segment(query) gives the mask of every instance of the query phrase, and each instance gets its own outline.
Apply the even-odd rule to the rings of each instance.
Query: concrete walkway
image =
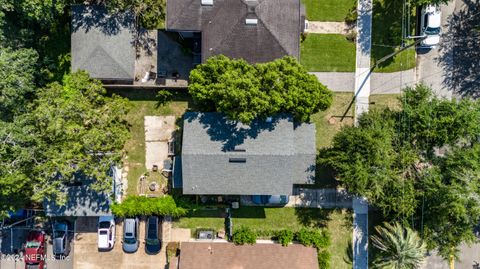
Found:
[[[321,208],[352,208],[352,196],[348,194],[346,190],[333,188],[323,189],[296,188],[293,194],[289,197],[289,201],[286,207],[298,207]]]
[[[372,73],[370,77],[370,94],[397,94],[401,92],[401,90],[408,86],[413,86],[416,82],[416,72],[414,68],[409,70],[389,73]],[[355,73],[351,72],[309,72],[315,75],[319,81],[333,91],[338,92],[354,92],[355,82]]]
[[[355,83],[354,93],[356,97],[355,102],[355,125],[358,118],[364,112],[368,111],[370,91],[370,84],[371,72],[370,68],[371,40],[372,16],[372,0],[359,0],[357,6],[357,14],[358,12],[357,26],[356,60]]]
[[[307,34],[308,33],[321,34],[345,34],[347,33],[349,29],[348,25],[344,22],[325,22],[313,21],[309,21],[308,24],[308,29],[306,29]]]
[[[365,199],[361,198],[354,198],[352,203],[354,212],[353,217],[353,239],[352,243],[353,247],[353,269],[368,269],[368,204]]]

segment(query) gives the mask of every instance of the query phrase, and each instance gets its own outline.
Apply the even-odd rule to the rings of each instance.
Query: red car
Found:
[[[25,269],[42,269],[46,268],[45,263],[47,253],[46,248],[47,244],[47,240],[45,232],[38,230],[31,230],[27,236],[27,240],[25,246],[24,256],[25,264]]]

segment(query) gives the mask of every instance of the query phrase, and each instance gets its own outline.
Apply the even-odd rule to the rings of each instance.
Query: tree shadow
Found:
[[[236,121],[229,120],[226,115],[219,113],[197,113],[185,113],[184,120],[190,123],[196,121],[201,124],[206,131],[212,141],[218,141],[222,143],[222,151],[230,151],[239,150],[234,147],[244,144],[247,139],[256,139],[261,132],[268,131],[270,132],[274,130],[277,124],[282,120],[293,121],[292,118],[282,114],[272,117],[272,121],[268,122],[264,119],[257,119],[253,121],[248,126]]]
[[[327,226],[329,220],[330,221],[331,220],[330,216],[333,211],[334,210],[328,210],[316,208],[302,208],[298,207],[296,208],[295,209],[295,215],[296,215],[299,222],[303,225],[309,227],[321,227],[323,228]]]
[[[108,11],[106,7],[101,5],[72,5],[72,32],[75,32],[81,29],[87,33],[93,29],[97,30],[106,35],[116,35],[125,28],[134,30],[135,21],[135,17],[132,11],[128,12],[120,12],[113,14],[108,14]]]
[[[436,60],[442,67],[444,71],[444,77],[443,84],[450,89],[464,97],[469,97],[478,98],[480,94],[480,31],[479,27],[480,23],[480,0],[464,0],[465,8],[453,14],[448,21],[448,30],[440,36],[442,41],[439,50],[442,54]]]
[[[402,2],[393,0],[374,0],[373,3],[372,26],[372,44],[371,55],[374,62],[375,62],[394,52],[396,48],[400,46],[402,42]],[[378,65],[378,67],[383,67],[387,66],[393,62],[394,58],[391,57]]]

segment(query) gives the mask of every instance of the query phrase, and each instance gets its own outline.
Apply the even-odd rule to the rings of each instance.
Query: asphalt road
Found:
[[[444,81],[446,71],[444,69],[441,64],[440,59],[445,52],[440,50],[441,44],[433,49],[426,49],[422,48],[417,49],[417,82],[421,82],[431,87],[432,89],[438,97],[444,97],[450,99],[452,98],[452,91],[445,86]],[[456,1],[451,1],[446,5],[441,5],[442,17],[441,21],[442,23],[442,34],[446,34],[448,31],[448,20],[454,11],[455,9]],[[451,55],[446,55],[447,57],[451,57]]]

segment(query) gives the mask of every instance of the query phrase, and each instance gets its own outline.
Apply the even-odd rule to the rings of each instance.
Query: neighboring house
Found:
[[[72,12],[71,53],[72,58],[71,63],[72,71],[81,70],[85,70],[89,73],[91,77],[102,80],[106,84],[133,84],[134,79],[135,59],[136,55],[134,43],[135,31],[135,17],[133,12],[129,12],[113,14],[107,14],[105,7],[96,5],[72,5]]]
[[[180,256],[172,258],[169,267],[171,269],[233,269],[244,268],[267,269],[318,269],[317,253],[316,248],[295,244],[284,247],[278,244],[261,244],[237,246],[231,243],[218,243],[182,242],[180,245]]]
[[[305,12],[300,0],[167,0],[166,30],[179,32],[185,38],[192,37],[196,34],[201,33],[201,46],[202,62],[214,55],[222,54],[232,58],[242,58],[251,63],[266,62],[288,55],[299,58],[300,52],[300,36],[304,29],[305,21]]]
[[[94,179],[87,178],[79,173],[75,177],[73,183],[65,186],[63,190],[66,194],[67,201],[64,205],[60,205],[53,199],[45,199],[43,203],[45,214],[50,217],[94,217],[98,216],[111,215],[110,206],[114,200],[120,203],[120,197],[122,194],[121,170],[117,168],[113,168],[111,172],[112,180],[112,192],[99,192],[93,189],[91,185],[94,183]]]
[[[290,115],[280,115],[264,120],[257,120],[248,126],[235,121],[228,120],[222,113],[207,113],[187,112],[184,116],[181,158],[176,158],[174,164],[174,188],[183,188],[183,194],[200,195],[291,195],[295,184],[304,184],[313,183],[315,175],[316,141],[315,126],[309,123],[297,124]]]

